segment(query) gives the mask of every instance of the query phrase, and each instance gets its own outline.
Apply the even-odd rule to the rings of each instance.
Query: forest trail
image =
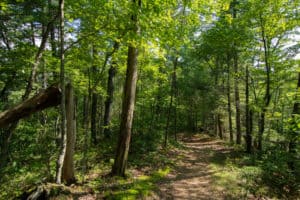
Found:
[[[197,200],[204,199],[202,200],[215,199],[231,199],[232,197],[226,193],[226,188],[215,186],[213,182],[213,174],[218,172],[211,169],[210,164],[213,163],[223,165],[227,157],[233,155],[234,153],[233,149],[225,146],[224,141],[212,138],[205,135],[197,135],[191,137],[182,139],[187,149],[179,151],[177,156],[179,158],[175,165],[174,170],[162,182],[158,184],[158,190],[156,199],[181,199]]]

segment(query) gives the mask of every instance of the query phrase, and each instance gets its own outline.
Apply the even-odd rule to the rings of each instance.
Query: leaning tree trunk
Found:
[[[112,175],[125,176],[125,171],[127,163],[129,149],[131,137],[131,133],[133,117],[135,101],[136,92],[137,74],[137,65],[138,49],[134,46],[131,43],[128,48],[127,66],[126,79],[124,87],[124,93],[122,107],[122,117],[120,126],[119,139],[116,154],[115,160],[114,164],[112,168]],[[137,12],[132,15],[132,22],[135,28],[134,32],[135,36],[139,34],[139,29],[137,23]],[[141,0],[138,0],[138,5],[136,5],[136,0],[133,0],[134,7],[140,8],[141,4]]]
[[[61,92],[59,86],[55,84],[42,91],[31,98],[26,100],[19,104],[14,107],[0,113],[0,128],[4,128],[9,126],[9,125],[17,122],[21,119],[27,117],[36,112],[41,111],[47,108],[59,105],[61,98],[62,93]]]

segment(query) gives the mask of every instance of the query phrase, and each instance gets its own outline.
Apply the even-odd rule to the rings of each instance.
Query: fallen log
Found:
[[[21,119],[27,117],[36,112],[43,110],[47,108],[56,106],[60,104],[61,98],[61,91],[58,85],[59,84],[55,84],[40,92],[31,98],[28,99],[15,106],[14,107],[0,113],[0,128],[4,128],[8,126],[8,125]]]

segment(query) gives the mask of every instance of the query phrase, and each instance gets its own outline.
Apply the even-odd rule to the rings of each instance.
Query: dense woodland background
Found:
[[[69,184],[83,182],[90,171],[97,169],[111,171],[111,175],[126,176],[126,168],[142,167],[158,161],[150,157],[162,150],[180,145],[178,133],[206,133],[224,140],[233,145],[243,158],[247,158],[251,166],[260,169],[252,174],[260,184],[268,184],[274,195],[280,198],[286,198],[299,192],[300,178],[300,103],[299,95],[300,81],[300,32],[300,0],[193,0],[64,0],[1,0],[0,5],[0,108],[0,199],[17,198],[32,185],[50,182]]]

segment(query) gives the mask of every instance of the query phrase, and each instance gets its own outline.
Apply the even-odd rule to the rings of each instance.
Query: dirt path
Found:
[[[224,142],[204,136],[196,136],[192,138],[184,138],[183,141],[186,147],[186,150],[180,151],[177,156],[178,160],[176,163],[175,169],[164,181],[159,184],[159,190],[156,199],[181,199],[195,200],[206,199],[204,200],[213,199],[226,199],[225,188],[219,188],[213,187],[213,180],[212,175],[216,172],[210,169],[209,163],[216,162],[220,164],[226,160],[226,157],[233,151],[228,147],[224,147]]]

